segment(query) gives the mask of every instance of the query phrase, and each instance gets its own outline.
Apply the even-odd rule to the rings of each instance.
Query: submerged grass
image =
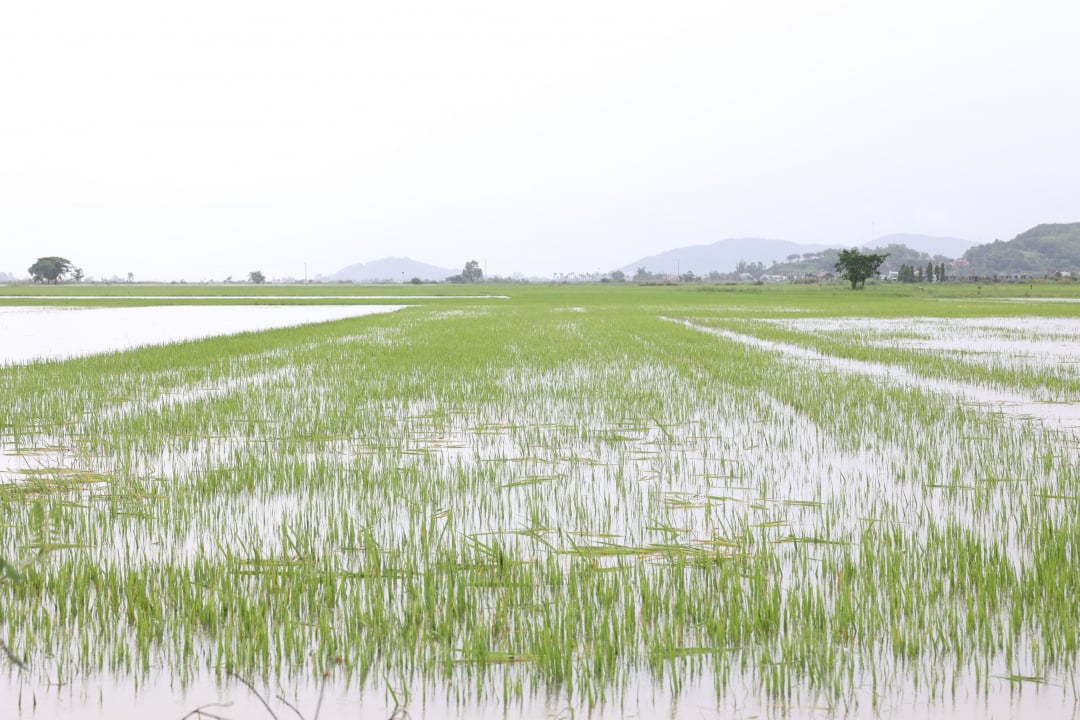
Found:
[[[26,564],[17,583],[0,583],[3,642],[38,676],[169,674],[183,682],[206,673],[274,681],[319,677],[331,665],[356,686],[436,687],[464,704],[552,695],[583,706],[615,703],[644,682],[676,697],[688,684],[714,687],[718,698],[743,686],[780,708],[807,702],[841,711],[911,693],[939,703],[966,684],[982,694],[1036,680],[1075,689],[1080,575],[1073,571],[1080,546],[1076,427],[979,408],[932,391],[817,367],[695,328],[716,326],[858,358],[856,338],[812,336],[774,323],[791,317],[1015,315],[1011,303],[987,304],[952,288],[950,300],[882,293],[641,288],[502,288],[512,301],[459,300],[378,316],[0,370],[0,557]],[[910,371],[976,383],[986,379],[974,364],[938,362],[933,352],[877,351],[875,361],[905,363]],[[1073,393],[1073,371],[996,379],[1013,390]],[[1049,303],[1023,307],[1028,314],[1066,318],[1076,310]]]

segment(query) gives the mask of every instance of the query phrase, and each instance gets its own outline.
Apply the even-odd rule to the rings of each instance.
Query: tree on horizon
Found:
[[[888,256],[888,254],[861,253],[856,247],[850,250],[841,250],[838,259],[833,268],[842,274],[840,275],[851,282],[851,289],[864,288],[866,279],[875,275]]]
[[[36,260],[34,264],[27,269],[35,283],[44,281],[56,283],[66,275],[75,269],[71,262],[65,258],[57,256],[51,256],[49,257],[41,257]]]

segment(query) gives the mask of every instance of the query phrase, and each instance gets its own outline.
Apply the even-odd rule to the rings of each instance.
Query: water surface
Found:
[[[34,306],[0,307],[0,365],[20,364],[41,360],[54,360],[244,332],[281,328],[394,311],[405,305],[307,305],[183,306],[166,306],[109,308],[93,307],[42,307]]]

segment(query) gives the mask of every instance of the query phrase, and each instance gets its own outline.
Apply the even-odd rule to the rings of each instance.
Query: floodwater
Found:
[[[759,338],[752,335],[667,318],[690,328],[760,349],[778,353],[790,359],[811,364],[815,368],[830,368],[842,372],[879,378],[888,382],[915,387],[929,388],[934,391],[950,395],[965,403],[982,407],[1004,415],[1061,423],[1071,427],[1080,426],[1080,406],[1070,402],[1050,402],[1023,394],[970,383],[931,377],[908,370],[897,365],[839,357],[798,345]],[[1075,358],[1075,345],[1066,342],[1061,344],[1064,349],[1060,357]],[[995,349],[995,343],[985,342],[980,344],[987,353]],[[1031,340],[1026,338],[1023,342],[1030,346]],[[1054,354],[1053,359],[1060,361],[1059,354]],[[1044,346],[1041,352],[1050,353]]]
[[[219,684],[206,676],[184,689],[164,677],[154,677],[136,686],[102,679],[91,679],[34,688],[32,682],[0,689],[0,706],[12,720],[139,720],[146,717],[248,720],[295,717],[341,720],[348,718],[409,718],[413,720],[569,720],[577,717],[599,720],[694,718],[783,718],[787,720],[819,720],[836,717],[892,720],[915,717],[927,720],[981,720],[985,718],[1076,717],[1077,708],[1066,689],[1058,686],[1020,688],[1002,679],[992,680],[986,693],[962,689],[952,697],[929,701],[914,690],[876,706],[865,688],[855,705],[831,707],[810,700],[772,701],[747,686],[718,695],[706,678],[689,681],[677,697],[654,691],[648,678],[642,677],[631,685],[638,688],[620,701],[590,707],[555,695],[503,702],[494,698],[463,703],[432,688],[418,688],[403,707],[396,706],[387,686],[361,690],[331,679],[322,691],[317,685],[271,689],[261,682],[254,683],[256,692],[231,679]]]
[[[304,305],[184,306],[166,306],[109,308],[95,307],[42,307],[34,306],[0,307],[0,365],[22,364],[42,360],[55,360],[251,331],[274,329],[395,311],[406,305]]]
[[[405,300],[411,301],[430,300],[474,299],[510,299],[505,295],[466,295],[432,294],[417,295],[407,294],[365,295],[313,294],[291,295],[228,295],[224,294],[182,295],[142,295],[123,294],[119,295],[44,295],[32,296],[34,301],[67,300],[97,301],[160,300],[194,302],[209,302],[236,301],[242,303],[253,301],[280,300],[294,301],[331,300]],[[25,295],[0,295],[0,300],[22,301],[30,297]]]

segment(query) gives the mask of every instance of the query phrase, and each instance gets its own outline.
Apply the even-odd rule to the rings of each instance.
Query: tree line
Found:
[[[928,262],[926,268],[917,268],[911,265],[902,264],[897,273],[897,280],[904,283],[929,282],[943,282],[946,278],[946,269],[944,261],[936,266],[933,262]]]

